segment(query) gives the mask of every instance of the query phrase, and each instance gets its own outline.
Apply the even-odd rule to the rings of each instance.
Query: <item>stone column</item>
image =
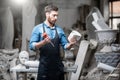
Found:
[[[0,48],[8,49],[12,49],[13,48],[12,44],[13,46],[14,31],[13,17],[12,13],[10,9],[11,8],[1,8],[0,11],[0,30],[1,28],[0,33]]]
[[[36,6],[35,8],[34,4],[31,4],[33,3],[29,1],[29,3],[27,3],[24,7],[23,5],[22,18],[22,48],[20,49],[25,50],[29,49],[28,48],[28,42],[31,36],[32,30],[35,25],[35,17],[37,13]]]

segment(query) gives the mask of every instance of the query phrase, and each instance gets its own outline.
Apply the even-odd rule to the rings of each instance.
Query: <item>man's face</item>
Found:
[[[50,24],[54,25],[57,20],[58,15],[58,11],[50,11],[52,12],[48,12],[47,15],[47,19]]]

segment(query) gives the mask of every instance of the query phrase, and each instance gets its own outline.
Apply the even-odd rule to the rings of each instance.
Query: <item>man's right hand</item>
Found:
[[[50,43],[51,39],[47,36],[48,37],[44,38],[43,42],[44,40],[44,44]]]
[[[41,41],[36,43],[35,46],[37,49],[38,49],[45,45],[45,44],[50,43],[51,39],[47,36],[48,37],[44,38],[45,39]]]
[[[45,31],[42,35],[42,36],[44,39],[44,43],[46,44],[51,42],[51,40],[46,32]]]

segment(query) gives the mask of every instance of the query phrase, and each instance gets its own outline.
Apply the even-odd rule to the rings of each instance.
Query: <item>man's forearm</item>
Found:
[[[70,43],[66,46],[66,49],[70,49],[76,42],[76,41],[72,42],[68,42]]]
[[[46,44],[45,40],[42,40],[42,41],[35,43],[35,48],[38,49],[42,47],[42,46]]]
[[[41,41],[36,43],[35,46],[36,49],[38,49],[42,47],[44,45],[48,43],[50,43],[50,41],[51,41],[49,37],[45,37],[47,38],[43,38],[45,39]]]
[[[73,45],[74,44],[70,43],[66,46],[66,49],[70,49]]]

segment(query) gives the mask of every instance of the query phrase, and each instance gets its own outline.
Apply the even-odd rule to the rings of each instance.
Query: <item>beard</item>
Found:
[[[56,22],[56,20],[51,20],[50,16],[48,19],[48,21],[49,23],[54,26]]]

